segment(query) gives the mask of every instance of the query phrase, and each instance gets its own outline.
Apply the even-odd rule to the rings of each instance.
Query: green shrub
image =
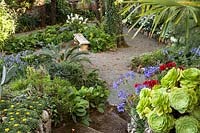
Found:
[[[69,81],[70,81],[70,83],[78,88],[82,87],[80,86],[92,87],[92,86],[94,87],[98,85],[103,86],[105,86],[105,84],[102,80],[98,78],[98,73],[97,75],[96,71],[87,72],[84,70],[82,65],[76,63],[65,61],[67,62],[63,62],[55,64],[49,64],[47,67],[47,69],[52,78],[57,77],[62,77],[60,78],[65,79]]]
[[[153,66],[158,65],[158,64],[166,61],[166,57],[164,56],[163,55],[161,50],[158,50],[158,51],[150,53],[144,54],[140,56],[136,57],[133,57],[132,61],[131,59],[131,65],[132,69],[136,69],[140,66],[144,67],[149,66]]]
[[[39,19],[40,18],[36,17],[26,14],[22,14],[22,15],[18,17],[17,23],[16,32],[23,32],[33,30],[37,28],[38,26],[39,28],[40,21],[39,23]]]
[[[90,42],[90,47],[92,52],[100,52],[108,50],[112,48],[116,47],[115,40],[116,39],[112,36],[106,33],[105,32],[105,31],[100,28],[98,28],[94,26],[88,26],[87,28],[86,26],[83,32],[83,34]]]
[[[10,53],[14,53],[26,50],[33,50],[44,47],[48,46],[50,44],[57,45],[64,42],[67,42],[73,39],[73,33],[67,29],[64,28],[58,25],[54,25],[56,26],[51,26],[47,27],[44,31],[40,31],[35,33],[33,33],[29,35],[17,36],[10,39],[5,42],[6,46],[2,49]]]

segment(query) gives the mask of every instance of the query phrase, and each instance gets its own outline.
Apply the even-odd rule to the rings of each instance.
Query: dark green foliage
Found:
[[[86,87],[96,86],[98,85],[105,86],[105,83],[101,80],[98,78],[98,74],[94,71],[90,72],[85,72],[85,71],[81,65],[76,63],[66,61],[64,62],[59,63],[55,64],[50,64],[47,67],[47,69],[52,78],[56,77],[60,77],[69,81],[70,81],[70,83],[78,88],[80,88],[82,86],[88,86]]]
[[[106,0],[106,8],[105,23],[105,29],[106,33],[107,33],[111,35],[116,35],[120,33],[118,32],[120,27],[118,27],[119,25],[119,21],[121,21],[119,11],[119,5],[115,5],[115,1],[113,0]]]
[[[57,22],[65,23],[65,22],[67,19],[67,15],[69,15],[72,11],[72,10],[68,1],[64,0],[57,0],[56,3],[56,16]]]
[[[47,46],[48,44],[52,44],[57,45],[63,42],[67,42],[73,39],[73,33],[66,29],[62,29],[64,28],[58,25],[54,25],[56,26],[51,26],[47,27],[44,31],[33,33],[29,35],[19,36],[14,37],[6,41],[5,44],[4,50],[10,53],[13,52],[15,53],[18,52],[26,50],[32,50]]]
[[[116,47],[115,40],[116,39],[112,36],[106,33],[105,32],[105,31],[101,29],[94,26],[89,26],[91,27],[85,27],[84,31],[83,32],[84,36],[90,41],[90,47],[92,52],[100,52],[108,50],[112,48]]]
[[[20,16],[19,17],[17,21],[16,33],[17,32],[23,32],[33,30],[37,28],[38,26],[39,28],[40,21],[39,23],[39,18],[37,17],[32,16],[27,14],[23,14]]]

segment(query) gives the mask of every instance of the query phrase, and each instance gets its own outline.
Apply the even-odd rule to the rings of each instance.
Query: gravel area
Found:
[[[125,48],[120,48],[113,52],[111,51],[99,53],[90,53],[88,57],[89,57],[92,63],[92,67],[98,69],[99,69],[99,74],[102,79],[106,81],[111,92],[110,96],[108,100],[110,104],[118,104],[119,102],[117,95],[119,90],[114,90],[112,87],[113,81],[116,81],[119,77],[120,75],[125,73],[130,70],[130,64],[132,57],[141,55],[142,54],[154,51],[158,49],[163,47],[163,45],[158,44],[156,40],[147,37],[141,34],[139,34],[133,39],[132,40],[133,31],[129,33],[127,28],[124,29],[125,39],[129,47]],[[138,83],[144,81],[144,76],[136,73],[136,77],[134,79],[131,84]],[[127,89],[128,93],[134,90]]]

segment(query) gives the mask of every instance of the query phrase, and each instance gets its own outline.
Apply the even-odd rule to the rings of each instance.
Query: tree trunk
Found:
[[[56,22],[56,0],[51,0],[51,16],[50,14],[51,23],[53,26]]]
[[[39,9],[39,14],[40,12],[39,16],[40,14],[41,23],[41,27],[45,27],[46,25],[46,13],[45,0],[36,0],[36,5]]]
[[[102,5],[102,0],[95,0],[96,7],[95,14],[96,17],[99,22],[101,22],[102,12],[102,7],[101,3]]]
[[[46,9],[45,5],[43,5],[40,7],[41,15],[41,27],[45,27],[46,25]]]

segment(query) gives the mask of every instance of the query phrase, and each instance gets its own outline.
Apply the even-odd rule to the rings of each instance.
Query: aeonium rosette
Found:
[[[182,114],[186,112],[191,112],[197,104],[198,99],[197,98],[195,91],[193,89],[183,88],[179,88],[175,87],[171,89],[171,93],[169,95],[170,103],[171,107],[172,107],[180,113]]]
[[[156,114],[158,113],[152,112],[151,112],[148,117],[148,123],[152,130],[156,132],[169,132],[174,126],[175,120],[173,116],[168,114],[158,115]]]
[[[198,120],[191,116],[186,116],[188,115],[181,117],[180,118],[176,120],[175,125],[176,133],[199,133],[200,129],[200,125]]]

